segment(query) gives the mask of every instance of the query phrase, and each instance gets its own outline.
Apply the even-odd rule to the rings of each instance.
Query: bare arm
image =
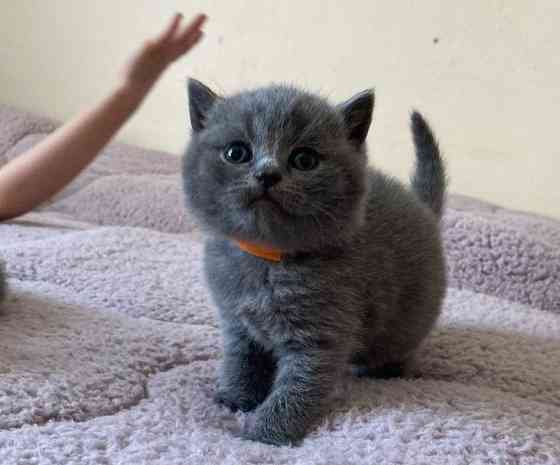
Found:
[[[205,20],[205,15],[199,15],[184,30],[180,28],[181,16],[177,14],[170,24],[157,38],[147,41],[126,67],[123,77],[114,90],[93,108],[80,114],[35,146],[0,169],[0,221],[14,218],[31,210],[61,190],[89,164],[137,109],[168,65],[189,51],[200,39],[202,35],[201,27]]]

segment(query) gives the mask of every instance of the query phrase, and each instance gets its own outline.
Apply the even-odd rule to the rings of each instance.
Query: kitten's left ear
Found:
[[[189,112],[192,129],[196,132],[202,130],[205,126],[207,114],[219,98],[211,89],[198,80],[190,78],[187,85],[189,98]]]
[[[357,94],[348,100],[338,105],[338,109],[342,113],[346,126],[349,140],[360,148],[364,143],[370,127],[375,100],[373,89],[369,89]]]

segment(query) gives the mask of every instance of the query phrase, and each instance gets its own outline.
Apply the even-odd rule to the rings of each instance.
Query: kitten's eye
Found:
[[[250,150],[244,143],[240,142],[232,142],[226,149],[223,156],[225,160],[233,164],[240,164],[249,162],[253,158]]]
[[[319,162],[319,158],[317,154],[314,150],[307,148],[301,148],[293,151],[290,157],[289,161],[291,166],[301,171],[309,171],[314,169],[318,166]]]

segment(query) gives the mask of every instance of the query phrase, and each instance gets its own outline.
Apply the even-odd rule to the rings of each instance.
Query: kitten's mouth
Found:
[[[258,203],[265,202],[278,203],[266,192],[256,196],[250,200],[248,206],[252,206]]]
[[[248,206],[251,207],[255,206],[259,204],[271,204],[277,207],[282,211],[285,212],[285,211],[281,204],[275,199],[267,192],[265,192],[261,194],[257,196],[256,196],[249,201]]]

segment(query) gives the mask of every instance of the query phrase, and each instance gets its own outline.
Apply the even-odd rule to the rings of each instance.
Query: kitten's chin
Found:
[[[221,231],[222,235],[230,239],[256,244],[280,250],[286,253],[313,253],[343,247],[348,241],[351,231],[342,231],[336,228],[324,226],[318,227],[316,221],[309,217],[289,217],[264,202],[259,202],[260,206],[251,209],[247,209],[242,217],[238,217],[238,221],[235,228],[231,232]]]
[[[362,207],[356,210],[331,212],[327,216],[324,212],[303,214],[301,210],[293,213],[286,209],[284,203],[286,199],[282,198],[282,203],[270,194],[261,193],[257,195],[238,197],[236,203],[223,206],[223,214],[213,218],[214,231],[221,236],[235,240],[259,244],[287,252],[314,252],[327,249],[344,247],[360,227],[360,220],[364,213]]]

